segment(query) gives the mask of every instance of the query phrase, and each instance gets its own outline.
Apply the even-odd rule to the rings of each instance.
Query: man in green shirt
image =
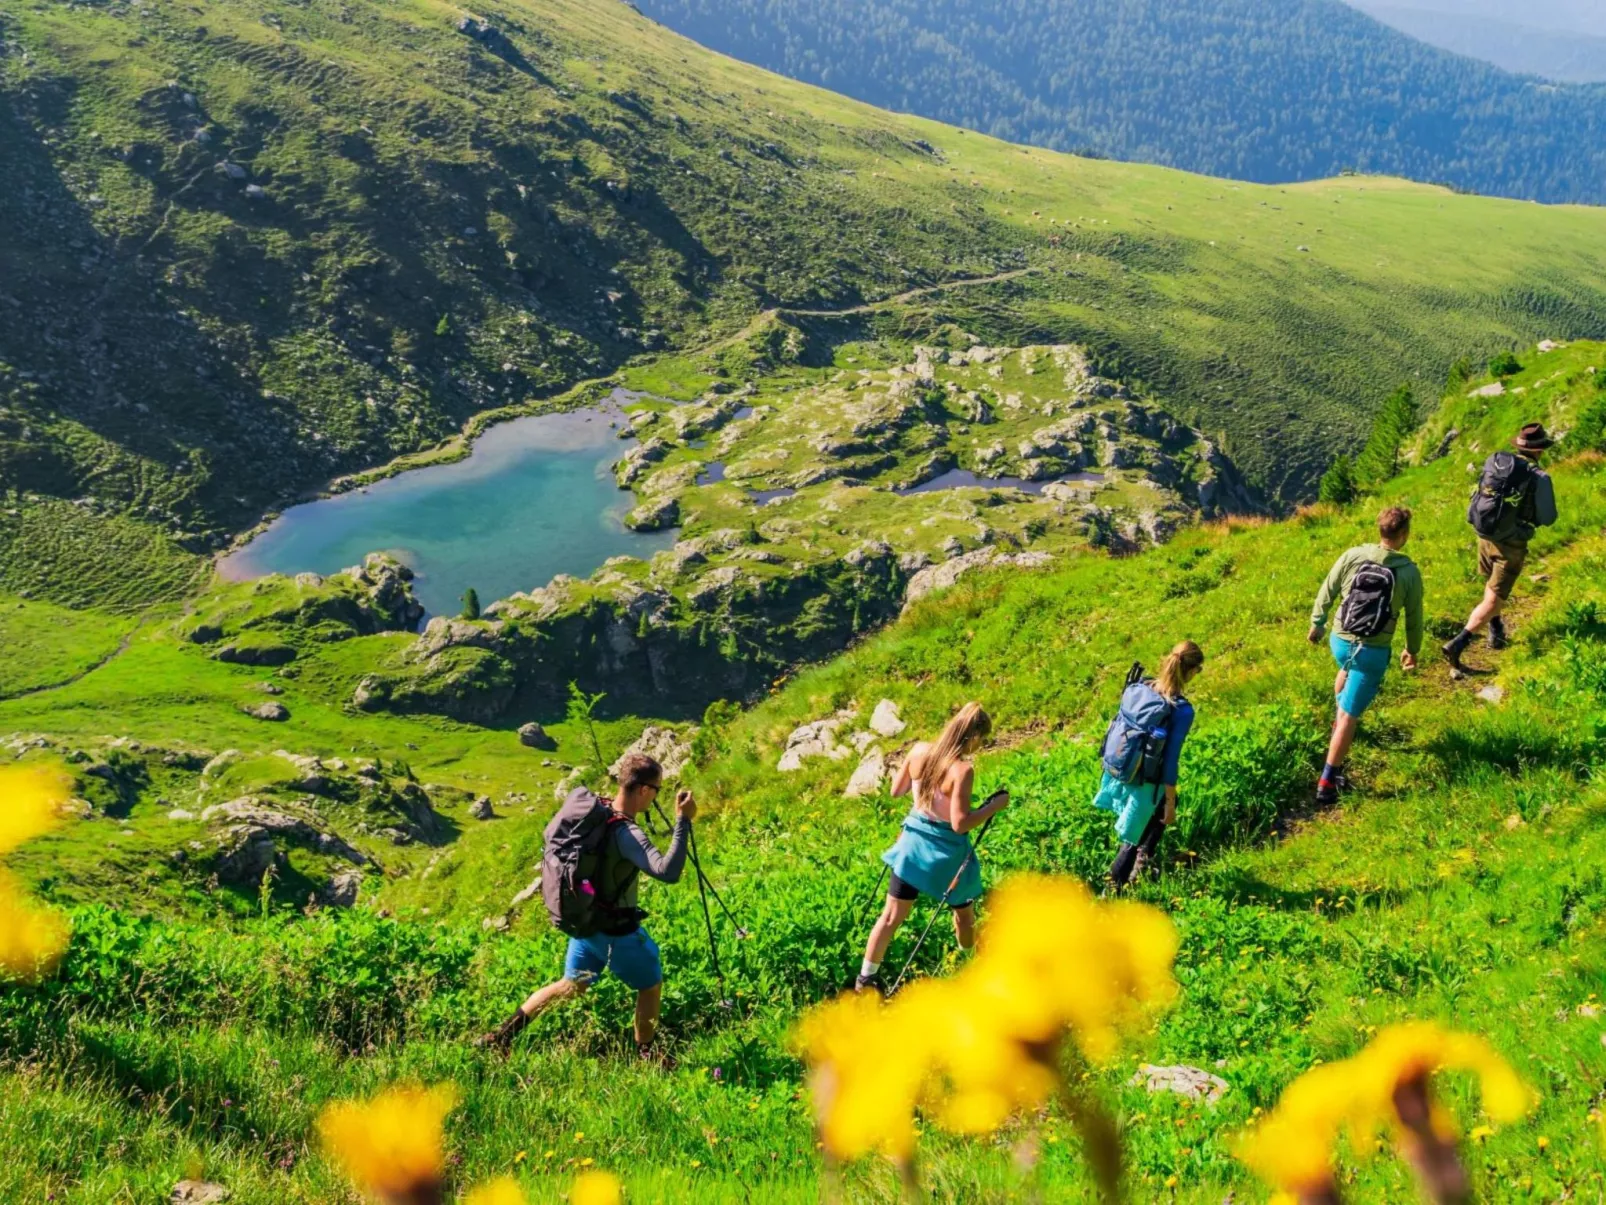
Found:
[[[1330,648],[1338,667],[1334,690],[1338,709],[1326,761],[1317,789],[1317,802],[1326,806],[1337,802],[1343,767],[1353,743],[1360,718],[1375,697],[1390,664],[1394,634],[1403,613],[1406,624],[1406,647],[1400,655],[1402,670],[1415,670],[1423,636],[1423,583],[1419,568],[1401,551],[1410,536],[1411,511],[1391,506],[1378,516],[1379,542],[1351,548],[1338,558],[1323,583],[1313,606],[1308,641],[1319,645],[1335,602],[1339,607],[1338,622],[1330,637]]]

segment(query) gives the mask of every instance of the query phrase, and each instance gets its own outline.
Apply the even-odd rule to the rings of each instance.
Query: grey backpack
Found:
[[[571,792],[546,829],[541,883],[543,895],[553,926],[572,937],[586,937],[640,918],[639,910],[620,908],[616,902],[622,886],[614,889],[612,899],[604,895],[613,825],[627,821],[587,788],[580,787]]]

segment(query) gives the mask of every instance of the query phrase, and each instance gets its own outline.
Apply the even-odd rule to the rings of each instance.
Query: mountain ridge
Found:
[[[1580,85],[1545,85],[1430,47],[1337,0],[1191,0],[1162,4],[1155,0],[943,0],[935,5],[914,0],[641,0],[641,10],[705,44],[785,75],[840,89],[870,103],[975,128],[1009,140],[1268,183],[1326,177],[1348,169],[1399,175],[1477,192],[1553,201],[1606,201],[1606,159],[1596,150],[1606,129],[1606,89]]]

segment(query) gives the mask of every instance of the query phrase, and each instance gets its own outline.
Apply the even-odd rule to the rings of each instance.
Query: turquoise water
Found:
[[[608,467],[630,446],[609,423],[623,421],[611,407],[518,419],[492,427],[477,440],[469,459],[406,472],[363,489],[289,508],[262,534],[219,564],[223,575],[239,581],[272,573],[333,573],[377,550],[393,554],[416,571],[415,594],[430,614],[456,614],[464,591],[472,585],[483,603],[547,584],[558,573],[586,577],[614,555],[647,557],[675,542],[674,532],[634,533],[622,526],[633,496],[616,488]]]

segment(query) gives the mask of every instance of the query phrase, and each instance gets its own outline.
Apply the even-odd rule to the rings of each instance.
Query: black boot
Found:
[[[520,1008],[496,1030],[480,1035],[474,1043],[477,1047],[507,1052],[516,1038],[529,1024],[531,1018]]]
[[[1499,651],[1509,647],[1509,640],[1502,618],[1497,616],[1490,621],[1487,641],[1489,649]]]
[[[1461,656],[1467,645],[1473,637],[1472,633],[1465,629],[1450,641],[1441,646],[1441,650],[1449,664],[1453,674],[1463,674],[1466,668],[1461,661]]]

